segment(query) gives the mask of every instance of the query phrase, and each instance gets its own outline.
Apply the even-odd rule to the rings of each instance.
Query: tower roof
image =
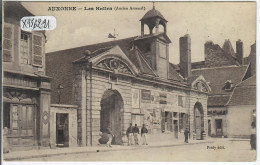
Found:
[[[162,19],[167,22],[167,21],[159,11],[155,9],[155,7],[152,8],[154,9],[149,10],[142,18],[140,21],[155,17],[158,17]]]

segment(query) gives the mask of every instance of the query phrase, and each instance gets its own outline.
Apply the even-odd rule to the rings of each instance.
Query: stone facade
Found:
[[[116,91],[121,95],[123,102],[123,107],[120,111],[120,132],[122,139],[130,123],[138,124],[139,128],[142,124],[146,124],[150,133],[157,134],[155,133],[171,132],[175,133],[176,137],[186,128],[194,129],[194,107],[197,102],[201,103],[203,108],[204,121],[204,130],[207,136],[207,98],[207,93],[199,93],[196,91],[191,91],[188,89],[176,89],[162,85],[157,82],[148,82],[144,80],[136,80],[131,77],[125,77],[121,75],[116,75],[94,70],[91,73],[78,66],[73,68],[75,68],[74,93],[75,104],[79,105],[78,112],[78,139],[82,145],[97,145],[101,133],[100,129],[101,127],[100,122],[101,108],[101,102],[105,92],[109,90]],[[180,124],[180,120],[184,120],[182,118],[185,113],[189,116],[186,124]],[[165,113],[172,115],[167,122],[165,119]],[[182,97],[182,103],[178,102],[178,97]],[[132,100],[136,93],[137,101]],[[86,95],[82,93],[86,91]]]

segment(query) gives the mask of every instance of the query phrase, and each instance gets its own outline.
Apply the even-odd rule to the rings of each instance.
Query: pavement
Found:
[[[52,157],[50,156],[68,155],[73,154],[88,153],[105,152],[119,150],[132,150],[150,148],[170,147],[174,146],[191,145],[205,143],[213,143],[215,139],[211,138],[204,140],[189,140],[189,143],[184,143],[184,138],[180,137],[178,139],[174,138],[174,134],[164,134],[160,135],[150,135],[147,137],[148,145],[136,145],[130,146],[112,145],[112,148],[108,148],[103,145],[90,146],[82,147],[78,147],[56,148],[54,149],[46,148],[30,150],[16,151],[12,151],[8,153],[3,154],[3,160],[6,161],[14,161],[28,159],[35,158]]]

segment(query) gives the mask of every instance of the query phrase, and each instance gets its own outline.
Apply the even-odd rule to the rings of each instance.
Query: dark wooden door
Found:
[[[10,133],[8,137],[10,140],[10,144],[13,146],[32,146],[34,143],[34,116],[33,105],[27,105],[15,104],[11,104],[10,109]]]
[[[201,139],[201,117],[200,116],[196,116],[196,139]]]
[[[57,113],[56,116],[56,142],[57,146],[64,147],[68,147],[69,145],[69,121],[68,114],[64,113]]]

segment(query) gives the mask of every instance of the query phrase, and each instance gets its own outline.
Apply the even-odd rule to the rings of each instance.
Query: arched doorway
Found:
[[[202,104],[199,102],[197,102],[194,106],[194,128],[196,136],[196,139],[202,139],[202,131],[204,131],[204,117]]]
[[[101,100],[101,111],[100,116],[101,114],[100,123],[100,131],[105,133],[110,125],[111,131],[115,136],[112,142],[114,144],[118,144],[119,146],[122,142],[121,131],[121,119],[120,114],[122,111],[124,106],[122,97],[118,91],[114,90],[108,90],[104,92],[104,93]]]

